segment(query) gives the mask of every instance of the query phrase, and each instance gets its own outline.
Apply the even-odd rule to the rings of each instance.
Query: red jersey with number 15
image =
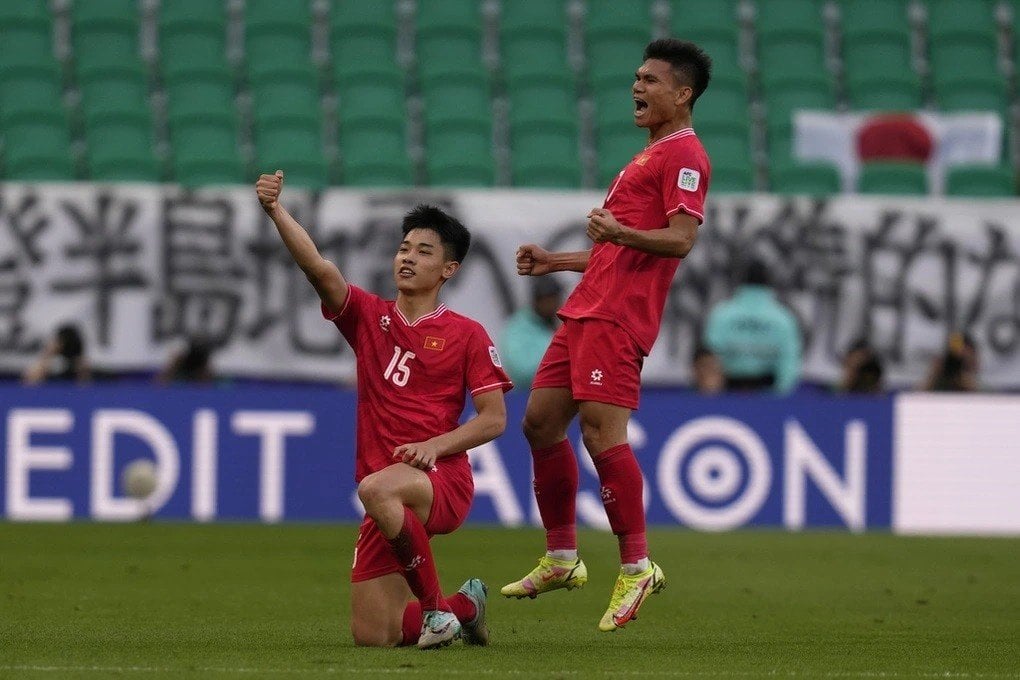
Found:
[[[574,319],[599,318],[614,322],[627,331],[646,355],[650,352],[658,333],[666,298],[680,260],[653,255],[631,248],[608,243],[598,243],[592,249],[587,268],[578,284],[559,313],[561,317]],[[611,185],[603,206],[610,211],[620,224],[639,230],[653,230],[667,227],[670,217],[682,211],[702,222],[711,169],[708,157],[693,129],[685,128],[649,145],[626,165]]]
[[[472,396],[494,389],[509,390],[513,386],[503,369],[494,344],[478,322],[453,312],[441,304],[435,311],[409,323],[397,308],[395,301],[386,301],[358,287],[350,286],[348,298],[343,309],[335,315],[323,306],[323,316],[335,323],[356,354],[358,387],[356,481],[393,463],[393,449],[402,444],[419,442],[453,430],[458,426],[468,391]],[[462,452],[441,458],[442,463],[469,466],[466,453]]]

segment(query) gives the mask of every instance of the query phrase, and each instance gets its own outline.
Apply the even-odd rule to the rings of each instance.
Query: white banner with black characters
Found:
[[[218,348],[213,363],[220,374],[350,381],[354,372],[352,355],[332,325],[322,321],[313,290],[291,260],[249,187],[189,192],[168,185],[0,184],[0,370],[23,369],[61,322],[76,322],[82,328],[93,365],[106,370],[156,370],[187,336],[204,335]],[[850,342],[866,337],[883,353],[889,385],[902,388],[917,384],[952,329],[970,333],[980,349],[982,386],[993,389],[1020,388],[1020,202],[838,196],[828,200],[735,194],[711,198],[695,249],[681,266],[668,300],[659,339],[643,370],[646,384],[679,384],[687,382],[691,352],[711,307],[732,292],[740,262],[752,254],[768,260],[780,297],[797,312],[805,342],[804,379],[829,384],[838,378],[840,357]],[[335,261],[351,282],[387,296],[394,292],[391,267],[402,215],[419,201],[431,202],[452,212],[473,230],[473,245],[464,267],[442,293],[445,302],[457,311],[480,320],[495,338],[508,315],[529,300],[529,281],[516,276],[514,254],[519,244],[534,241],[548,248],[574,250],[589,247],[584,232],[585,214],[604,198],[597,192],[483,191],[328,191],[312,194],[286,188],[283,201],[312,234],[325,256]],[[563,282],[571,286],[577,275],[562,274]]]

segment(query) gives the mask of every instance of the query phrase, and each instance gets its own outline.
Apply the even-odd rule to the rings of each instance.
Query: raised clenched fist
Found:
[[[256,184],[256,192],[261,205],[266,212],[271,214],[275,210],[283,185],[284,174],[282,170],[278,170],[273,174],[261,174]]]

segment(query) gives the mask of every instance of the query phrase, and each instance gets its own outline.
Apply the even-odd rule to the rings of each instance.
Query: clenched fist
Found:
[[[261,205],[267,213],[272,214],[276,208],[279,197],[282,190],[284,175],[283,171],[277,170],[274,175],[264,174],[260,175],[256,185],[256,192]]]
[[[516,253],[516,262],[518,274],[522,276],[539,276],[544,275],[552,271],[550,264],[550,253],[536,244],[527,244],[519,247]]]

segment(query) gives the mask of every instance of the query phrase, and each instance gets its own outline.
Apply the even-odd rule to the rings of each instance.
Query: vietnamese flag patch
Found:
[[[429,350],[442,351],[445,346],[445,340],[446,339],[432,336],[426,336],[424,343],[424,348]]]

